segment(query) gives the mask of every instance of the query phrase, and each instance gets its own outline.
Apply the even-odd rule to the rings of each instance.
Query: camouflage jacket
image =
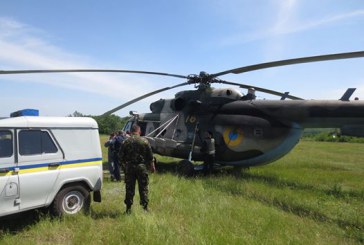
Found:
[[[150,165],[153,159],[153,155],[149,142],[145,139],[141,137],[138,135],[132,135],[132,136],[125,140],[122,145],[121,149],[119,153],[119,157],[122,164],[130,164],[134,165],[143,164]]]

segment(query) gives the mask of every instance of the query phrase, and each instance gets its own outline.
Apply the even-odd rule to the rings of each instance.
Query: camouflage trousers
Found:
[[[138,186],[140,198],[140,204],[143,206],[147,206],[149,201],[148,196],[148,187],[149,181],[148,172],[145,164],[131,165],[133,164],[126,164],[125,167],[125,187],[126,193],[124,203],[128,206],[130,207],[133,203],[133,199],[135,194],[135,189],[136,181],[138,182]]]

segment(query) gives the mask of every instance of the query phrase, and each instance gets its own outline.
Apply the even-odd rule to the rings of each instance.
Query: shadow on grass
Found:
[[[204,176],[202,164],[194,164],[195,168],[194,172],[193,170],[187,177],[186,175],[179,172],[180,166],[179,162],[174,162],[176,161],[170,162],[166,162],[158,161],[156,165],[157,173],[163,174],[166,173],[170,173],[181,177],[192,178],[200,176]],[[219,170],[214,170],[212,174],[210,175],[217,175],[219,174]]]
[[[178,162],[163,162],[159,161],[156,163],[156,167],[157,173],[167,173],[178,174],[177,170]]]
[[[242,188],[237,185],[232,185],[229,183],[223,183],[216,181],[214,181],[210,178],[205,184],[206,188],[211,188],[224,193],[229,193],[236,196],[240,196],[249,199],[259,202],[266,206],[274,207],[288,213],[296,215],[300,217],[308,218],[318,222],[335,224],[343,230],[348,238],[354,239],[358,242],[363,243],[364,241],[364,233],[361,232],[364,230],[363,224],[354,220],[348,220],[344,218],[338,217],[331,217],[319,211],[309,207],[296,203],[292,203],[284,199],[277,197],[271,197],[270,195],[253,191],[246,190]],[[245,178],[250,175],[245,174]]]
[[[36,210],[32,210],[16,214],[5,216],[0,218],[0,237],[5,233],[15,234],[24,230],[30,226],[34,225],[41,221],[42,218],[48,214],[48,211],[45,209],[38,209]]]
[[[364,191],[346,191],[342,190],[341,186],[337,184],[328,189],[321,189],[316,186],[311,185],[287,180],[281,178],[276,176],[271,176],[256,174],[252,173],[248,171],[241,171],[243,172],[233,174],[238,179],[242,179],[252,181],[260,182],[270,186],[279,187],[277,188],[287,187],[291,189],[309,191],[316,192],[327,195],[337,197],[335,198],[344,199],[356,198],[364,201]]]
[[[284,179],[277,176],[263,175],[250,172],[248,168],[240,168],[228,166],[222,166],[215,168],[212,174],[207,177],[212,177],[231,176],[235,177],[238,182],[239,180],[246,181],[251,181],[263,183],[267,185],[272,186],[279,188],[284,188],[284,187],[297,190],[301,190],[315,192],[326,195],[335,197],[339,199],[347,200],[352,198],[356,198],[360,200],[364,200],[364,191],[348,191],[342,190],[341,186],[337,184],[329,188],[325,189],[321,189],[316,186]],[[164,173],[171,173],[179,176],[183,176],[177,171],[178,167],[178,162],[163,162],[159,161],[156,166],[157,170],[157,173],[163,174]],[[187,178],[204,177],[203,172],[201,171],[194,171],[196,172]]]
[[[108,218],[113,219],[119,218],[121,216],[125,214],[117,210],[104,210],[102,211],[95,211],[91,212],[90,217],[91,215],[92,219],[96,219],[95,220]]]
[[[210,178],[205,182],[205,186],[225,193],[229,193],[233,195],[240,196],[257,201],[265,205],[274,207],[286,212],[302,217],[306,217],[319,222],[335,224],[345,231],[347,237],[352,238],[361,243],[364,242],[364,236],[362,232],[364,228],[362,223],[337,217],[331,217],[317,210],[295,203],[291,203],[286,200],[261,193],[245,189],[238,185],[231,185],[231,182],[224,182],[216,181],[212,178]],[[262,183],[275,188],[287,188],[295,190],[301,190],[311,192],[318,196],[324,195],[333,196],[338,199],[344,199],[345,202],[354,197],[358,199],[364,200],[363,192],[353,191],[351,192],[342,190],[341,187],[336,185],[329,189],[321,189],[316,186],[286,180],[279,177],[255,174],[249,171],[243,171],[237,172],[237,170],[226,168],[213,175],[218,177],[223,176],[234,176],[236,181],[242,181]]]
[[[27,229],[32,226],[36,225],[44,219],[48,217],[52,219],[62,219],[59,217],[51,216],[48,209],[45,208],[41,209],[37,209],[6,216],[0,218],[0,239],[5,234],[9,234],[14,235]],[[90,215],[94,220],[108,218],[115,219],[125,214],[118,211],[110,210],[100,211],[92,211],[88,214],[84,215]]]

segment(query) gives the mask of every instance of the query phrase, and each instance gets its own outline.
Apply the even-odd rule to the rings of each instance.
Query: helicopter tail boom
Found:
[[[230,115],[237,114],[254,116],[264,118],[272,122],[277,122],[287,126],[290,128],[293,122],[299,125],[303,128],[340,128],[350,125],[351,127],[358,126],[364,126],[364,101],[332,101],[313,100],[287,101],[276,100],[274,101],[263,100],[261,101],[255,101],[251,102],[239,101],[227,104],[220,108],[218,113]]]

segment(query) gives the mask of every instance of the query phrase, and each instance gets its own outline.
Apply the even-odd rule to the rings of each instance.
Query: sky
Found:
[[[98,1],[90,0],[38,1],[16,0],[12,1],[0,1],[0,70],[31,69],[118,69],[163,72],[182,75],[197,74],[201,71],[215,73],[239,67],[272,61],[302,57],[364,50],[364,0],[184,0],[124,1],[108,0]],[[186,82],[179,78],[138,74],[82,73],[56,74],[42,74],[0,75],[0,117],[7,117],[11,112],[28,108],[39,109],[41,116],[66,116],[76,111],[86,115],[99,115],[141,95],[162,88]],[[230,74],[219,78],[232,82],[247,84],[279,91],[307,99],[339,99],[347,88],[357,88],[354,96],[364,99],[364,58],[330,61],[270,68],[236,75]],[[115,113],[120,116],[127,116],[130,111],[149,112],[149,104],[161,98],[173,98],[178,91],[194,89],[193,84],[171,90],[149,97]],[[258,99],[279,99],[263,93],[257,93]],[[212,87],[227,87],[215,83]]]

